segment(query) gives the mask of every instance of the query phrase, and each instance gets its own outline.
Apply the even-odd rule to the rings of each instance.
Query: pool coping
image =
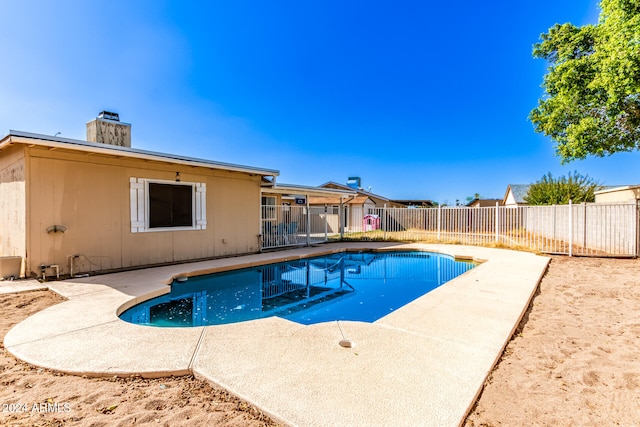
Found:
[[[124,272],[48,283],[49,288],[69,299],[29,317],[8,332],[4,340],[5,348],[16,357],[34,365],[76,375],[103,376],[143,375],[147,377],[192,374],[224,387],[284,423],[291,425],[460,425],[475,402],[487,377],[524,314],[549,263],[549,258],[530,253],[471,246],[355,242],[325,245]],[[306,326],[278,318],[268,318],[235,324],[188,328],[156,328],[125,323],[116,316],[125,309],[147,299],[167,293],[173,277],[247,267],[344,251],[365,249],[386,250],[425,250],[478,261],[482,264],[373,323],[340,321]],[[357,345],[353,348],[344,348],[338,345],[344,334]]]

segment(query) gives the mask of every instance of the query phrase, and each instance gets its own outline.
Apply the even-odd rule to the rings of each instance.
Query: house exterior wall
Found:
[[[631,187],[618,190],[607,191],[596,193],[595,198],[595,203],[609,203],[628,202],[638,200],[640,199],[640,187]]]
[[[26,254],[26,188],[25,184],[26,164],[24,147],[19,146],[6,148],[0,157],[0,213],[2,217],[0,224],[0,256],[19,256],[24,258]],[[25,274],[23,269],[21,275]]]
[[[348,216],[347,231],[356,232],[363,231],[363,217],[377,207],[372,201],[367,201],[362,204],[348,204]]]
[[[39,274],[40,264],[58,264],[62,275],[70,272],[69,258],[73,256],[74,273],[126,268],[254,252],[259,251],[260,197],[260,176],[159,162],[33,147],[28,149],[29,169],[27,202],[29,206],[27,228],[31,231],[28,242],[27,274]],[[176,172],[180,173],[181,182],[196,182],[206,184],[206,228],[199,230],[181,230],[132,232],[130,186],[130,178],[175,181]],[[47,233],[46,229],[53,225],[62,225],[68,228],[64,233]]]
[[[518,205],[518,203],[516,201],[512,191],[509,190],[506,199],[505,197],[505,201],[504,206],[511,207],[517,207]]]
[[[492,199],[476,199],[475,201],[468,205],[468,207],[495,207],[497,203],[498,205],[502,205],[502,200]]]

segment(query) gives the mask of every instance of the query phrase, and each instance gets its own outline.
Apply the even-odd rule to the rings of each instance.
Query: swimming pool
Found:
[[[396,310],[475,266],[471,261],[458,261],[447,255],[424,252],[347,252],[194,277],[182,282],[173,281],[170,293],[146,301],[123,312],[119,318],[131,323],[162,327],[188,327],[224,324],[277,316],[306,325],[337,320],[372,322]]]

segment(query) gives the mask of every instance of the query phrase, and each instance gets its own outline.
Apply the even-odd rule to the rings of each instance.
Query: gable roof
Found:
[[[309,196],[310,198],[315,197],[328,197],[340,200],[340,197],[356,196],[356,192],[352,190],[346,190],[314,187],[280,183],[267,185],[263,184],[261,188],[261,193],[266,194],[271,194],[294,195],[299,194]]]
[[[370,197],[379,199],[383,201],[391,201],[390,199],[364,190],[360,188],[355,190],[351,187],[344,184],[337,183],[332,181],[330,181],[318,186],[324,188],[338,188],[350,191],[356,191],[359,193]]]
[[[24,144],[34,146],[41,146],[100,154],[173,163],[178,164],[246,173],[267,176],[276,176],[280,174],[278,170],[259,168],[190,157],[117,146],[102,143],[92,142],[39,134],[10,130],[8,135],[0,140],[0,151],[14,144]]]
[[[595,194],[601,194],[620,191],[631,190],[640,188],[640,184],[631,184],[633,185],[613,186],[604,186],[600,189],[602,190],[595,191]]]
[[[528,203],[523,199],[527,194],[531,184],[509,184],[505,193],[503,200],[503,204],[506,204],[507,199],[509,192],[511,192],[517,204],[524,204]]]
[[[309,197],[309,204],[320,205],[340,205],[341,201],[340,197]],[[347,204],[351,205],[356,204],[364,204],[368,201],[373,202],[368,196],[361,195],[357,195],[342,199],[342,204]]]

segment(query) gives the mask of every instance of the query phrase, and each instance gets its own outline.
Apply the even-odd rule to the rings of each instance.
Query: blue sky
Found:
[[[451,203],[477,193],[486,198],[502,198],[508,183],[533,183],[549,171],[558,176],[576,170],[608,185],[640,183],[636,176],[640,153],[624,153],[561,165],[550,140],[535,133],[527,115],[542,94],[540,86],[547,64],[531,57],[532,47],[542,33],[557,22],[581,25],[598,21],[598,0],[516,2],[501,0],[491,2],[359,1],[115,1],[103,2],[69,1],[0,0],[4,26],[0,36],[4,62],[0,70],[0,134],[12,129],[85,140],[85,124],[103,110],[119,112],[122,121],[132,124],[133,147],[280,170],[279,182],[316,186],[328,181],[345,182],[348,176],[361,176],[363,186],[378,194],[397,199],[427,199]]]

